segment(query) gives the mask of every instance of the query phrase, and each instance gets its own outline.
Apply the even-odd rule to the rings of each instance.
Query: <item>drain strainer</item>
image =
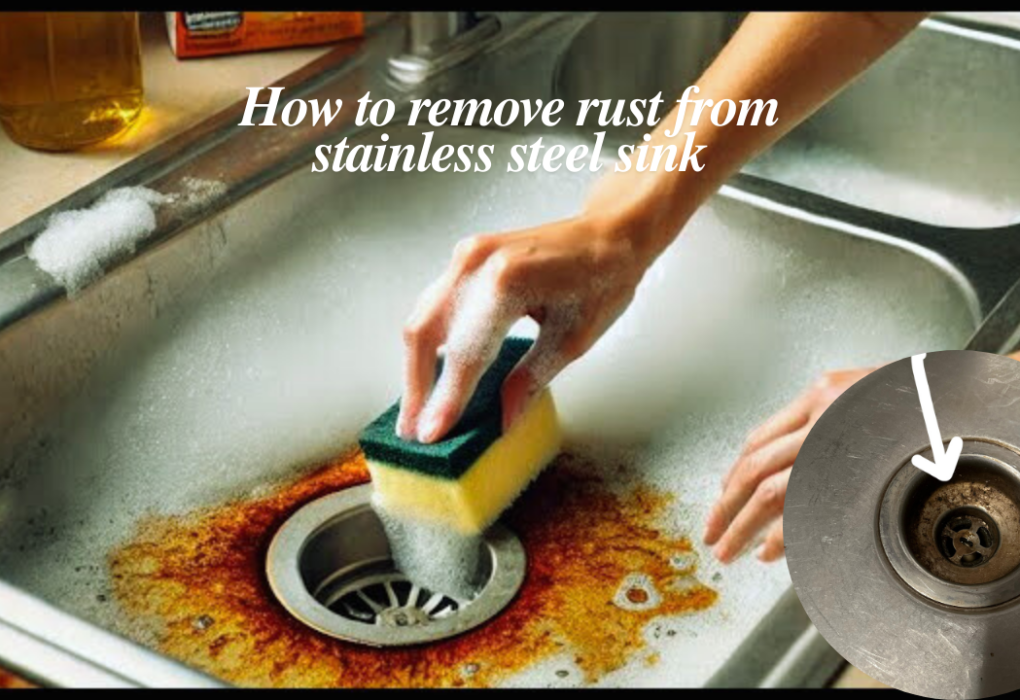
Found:
[[[966,440],[953,478],[948,482],[941,482],[916,469],[909,461],[903,464],[891,481],[883,497],[879,518],[879,532],[886,556],[898,575],[917,592],[937,602],[957,607],[974,608],[993,606],[1020,596],[1020,473],[1010,463],[1019,461],[1017,453],[1000,445],[980,440]]]
[[[969,567],[979,566],[988,563],[997,550],[998,539],[996,526],[993,520],[979,511],[971,513],[969,509],[961,509],[955,514],[951,513],[946,517],[944,525],[939,529],[941,550],[946,559],[958,566]]]
[[[370,505],[371,485],[363,485],[326,496],[303,507],[284,524],[271,542],[267,559],[267,575],[273,592],[286,609],[299,620],[326,635],[374,646],[398,646],[432,642],[463,633],[491,619],[509,603],[522,584],[525,571],[525,555],[521,543],[508,529],[498,524],[489,529],[481,543],[480,589],[474,598],[466,600],[416,585],[394,567],[384,527]]]
[[[314,597],[329,609],[347,619],[367,624],[375,624],[393,627],[424,625],[457,612],[463,603],[441,593],[434,593],[411,582],[402,574],[395,572],[388,573],[361,575],[355,580],[339,586],[329,585],[315,593]]]

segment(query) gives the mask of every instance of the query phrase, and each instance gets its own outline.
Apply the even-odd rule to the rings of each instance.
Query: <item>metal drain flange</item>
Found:
[[[325,635],[373,646],[396,646],[429,643],[463,633],[491,619],[511,601],[523,582],[526,561],[523,547],[513,532],[498,524],[489,529],[482,541],[482,585],[476,596],[467,601],[419,586],[394,567],[384,527],[370,505],[371,485],[363,485],[323,497],[301,508],[281,527],[271,543],[267,558],[267,576],[275,596],[294,617]]]
[[[890,564],[903,581],[917,592],[934,601],[955,607],[978,608],[995,606],[1020,596],[1020,474],[1012,464],[1019,461],[1017,453],[999,444],[977,439],[966,440],[956,471],[949,482],[936,481],[906,461],[891,480],[884,494],[879,515],[879,532],[883,548]]]

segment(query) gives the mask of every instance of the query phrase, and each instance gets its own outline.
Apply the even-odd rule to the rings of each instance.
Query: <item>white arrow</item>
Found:
[[[962,439],[958,436],[951,439],[947,450],[943,444],[942,437],[937,422],[934,407],[927,380],[924,366],[925,352],[911,357],[913,373],[934,459],[934,463],[918,454],[913,456],[911,461],[914,466],[942,481],[949,481],[954,474],[963,444]]]

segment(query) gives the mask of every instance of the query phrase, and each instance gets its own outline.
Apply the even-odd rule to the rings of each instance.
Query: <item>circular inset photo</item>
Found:
[[[829,407],[807,436],[792,470],[784,510],[784,534],[787,560],[795,590],[817,629],[835,650],[862,671],[895,688],[931,698],[984,698],[1020,689],[1020,362],[1003,356],[969,351],[948,351],[917,355],[885,366],[859,380]]]

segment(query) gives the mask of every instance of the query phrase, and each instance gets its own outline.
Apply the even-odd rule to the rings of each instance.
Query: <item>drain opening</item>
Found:
[[[971,567],[987,564],[998,548],[998,529],[993,519],[986,514],[973,512],[969,509],[960,509],[947,514],[941,527],[937,528],[941,537],[942,552],[947,559],[958,566]]]
[[[899,521],[909,553],[923,569],[941,579],[955,584],[974,585],[989,583],[1002,578],[1020,566],[1020,481],[1015,470],[998,460],[974,454],[962,456],[952,479],[948,483],[908,472],[913,485],[903,491],[899,505],[900,515]]]
[[[271,542],[267,559],[267,572],[271,588],[282,605],[300,621],[327,635],[375,646],[419,644],[436,641],[465,632],[491,619],[510,602],[524,580],[525,560],[523,548],[514,534],[500,525],[493,526],[480,543],[479,590],[474,598],[465,600],[415,584],[394,567],[384,526],[370,505],[371,486],[365,485],[327,496],[304,506],[283,525]]]
[[[390,573],[362,576],[341,586],[328,585],[315,592],[314,597],[327,608],[346,619],[365,624],[378,624],[404,627],[417,624],[426,624],[431,621],[441,619],[457,612],[462,604],[450,596],[430,591],[411,582],[401,573],[394,571]]]

